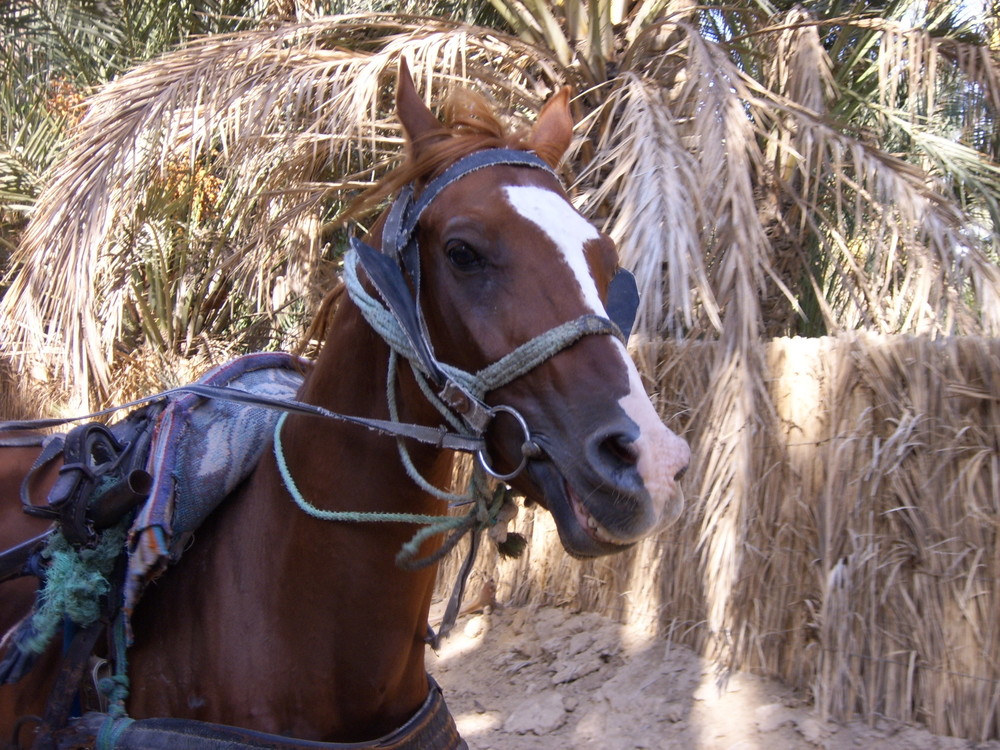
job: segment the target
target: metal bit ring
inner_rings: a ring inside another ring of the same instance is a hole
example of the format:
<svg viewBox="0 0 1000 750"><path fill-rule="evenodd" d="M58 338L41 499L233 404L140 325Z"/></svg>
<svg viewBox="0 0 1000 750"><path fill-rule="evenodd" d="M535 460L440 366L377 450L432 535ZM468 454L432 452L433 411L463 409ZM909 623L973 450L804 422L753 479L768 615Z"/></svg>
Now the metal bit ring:
<svg viewBox="0 0 1000 750"><path fill-rule="evenodd" d="M478 450L476 456L479 463L486 473L497 480L506 482L518 476L526 466L529 458L536 457L540 454L540 450L531 438L531 433L524 417L515 408L505 405L498 405L490 409L490 418L495 418L501 412L511 415L517 422L522 430L524 438L521 448L521 461L513 471L508 473L501 473L490 466L485 448Z"/></svg>

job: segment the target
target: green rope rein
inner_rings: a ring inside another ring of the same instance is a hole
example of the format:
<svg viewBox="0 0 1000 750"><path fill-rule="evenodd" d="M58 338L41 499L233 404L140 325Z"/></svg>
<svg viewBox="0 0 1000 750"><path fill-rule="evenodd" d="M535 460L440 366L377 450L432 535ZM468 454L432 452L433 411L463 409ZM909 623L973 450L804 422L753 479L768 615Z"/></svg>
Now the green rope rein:
<svg viewBox="0 0 1000 750"><path fill-rule="evenodd" d="M424 526L397 552L396 563L407 570L423 567L437 561L452 548L466 532L478 526L486 528L495 524L505 497L498 498L489 488L483 472L479 469L474 470L470 485L470 496L476 501L467 514L458 516L393 512L329 510L317 507L303 495L290 470L285 454L282 438L282 429L287 417L287 412L277 419L274 431L273 450L279 472L287 490L298 507L311 517L330 522L363 523L408 523ZM440 550L429 556L417 559L419 548L426 539L437 534L448 534L452 532Z"/></svg>
<svg viewBox="0 0 1000 750"><path fill-rule="evenodd" d="M484 471L477 463L474 467L468 490L463 494L446 492L428 482L414 465L403 437L396 440L400 459L408 476L424 491L453 505L472 504L467 514L459 516L330 510L318 508L304 497L289 468L281 435L288 414L281 414L274 427L273 448L279 472L287 490L299 508L310 516L324 521L358 523L400 522L424 526L401 548L396 557L397 565L410 569L425 566L441 558L470 530L488 528L497 524L501 509L511 500L506 486L494 490ZM399 422L396 382L400 356L406 359L423 394L454 430L470 435L468 429L435 394L417 364L418 360L398 323L387 308L363 288L357 273L357 254L351 250L345 259L344 279L349 295L361 311L364 318L390 347L390 358L387 370L386 391L390 420ZM518 377L590 331L573 328L568 323L534 339L492 365L475 374L442 364L447 375L480 399L489 391ZM449 535L439 551L425 558L417 559L419 548L425 540L437 534Z"/></svg>

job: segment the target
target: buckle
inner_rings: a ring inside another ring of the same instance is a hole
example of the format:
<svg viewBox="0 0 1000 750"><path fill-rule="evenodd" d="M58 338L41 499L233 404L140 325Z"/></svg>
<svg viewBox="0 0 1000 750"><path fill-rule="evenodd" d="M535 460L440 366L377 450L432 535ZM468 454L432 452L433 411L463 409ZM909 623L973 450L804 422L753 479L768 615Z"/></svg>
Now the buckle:
<svg viewBox="0 0 1000 750"><path fill-rule="evenodd" d="M453 381L449 379L439 395L446 405L461 416L466 422L479 435L483 434L493 417L493 413L488 407L468 393Z"/></svg>

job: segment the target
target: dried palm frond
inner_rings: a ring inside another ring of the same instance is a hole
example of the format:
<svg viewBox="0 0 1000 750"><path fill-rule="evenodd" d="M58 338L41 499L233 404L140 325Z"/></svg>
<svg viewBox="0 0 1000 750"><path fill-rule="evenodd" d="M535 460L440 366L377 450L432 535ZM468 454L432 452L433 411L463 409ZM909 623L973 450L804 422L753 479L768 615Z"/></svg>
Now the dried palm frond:
<svg viewBox="0 0 1000 750"><path fill-rule="evenodd" d="M145 332L168 348L189 348L200 336L256 309L272 317L274 284L291 270L317 266L319 231L351 191L370 183L399 156L401 140L388 103L397 59L404 52L429 98L478 74L511 109L536 109L554 74L543 58L518 41L444 22L367 15L335 18L199 40L119 78L93 96L68 153L52 174L14 264L18 270L1 305L9 326L3 332L5 349L15 352L52 352L81 399L93 383L106 391L113 343L129 335L125 318L142 320ZM500 55L506 62L501 70L492 64Z"/></svg>
<svg viewBox="0 0 1000 750"><path fill-rule="evenodd" d="M600 132L595 155L579 180L597 184L586 194L581 207L584 213L598 212L604 204L611 204L605 227L619 245L621 264L634 271L641 282L641 303L637 317L637 329L648 332L664 327L670 331L694 326L695 295L700 297L707 316L716 328L722 326L701 247L702 229L698 219L706 214L698 189L698 157L685 146L683 137L677 131L670 106L658 84L634 74L626 74L620 87L609 97L603 117L620 122L618 127Z"/></svg>
<svg viewBox="0 0 1000 750"><path fill-rule="evenodd" d="M904 160L866 132L847 128L829 113L860 110L855 95L834 73L835 63L820 38L822 23L798 8L760 29L741 31L761 46L752 63L735 61L727 39L710 39L685 21L664 19L637 36L626 60L631 66L619 75L583 130L595 144L595 155L581 176L582 204L587 211L605 212L607 229L620 241L626 265L636 269L644 295L639 329L647 334L696 335L714 331L740 347L761 334L794 330L833 331L863 326L885 331L992 332L1000 331L999 274L986 238L999 220L1000 168L969 144L948 139L912 111L914 96L926 107L939 107L932 62L940 60L939 46L925 34L902 29L898 22L874 19L836 19L879 51L874 99L859 114L919 149L919 163ZM904 95L888 79L916 73L914 58L933 74L907 89L906 112L895 108ZM966 203L956 202L954 180L961 176ZM996 67L977 73L984 82L996 74ZM986 207L985 215L968 212L973 205Z"/></svg>

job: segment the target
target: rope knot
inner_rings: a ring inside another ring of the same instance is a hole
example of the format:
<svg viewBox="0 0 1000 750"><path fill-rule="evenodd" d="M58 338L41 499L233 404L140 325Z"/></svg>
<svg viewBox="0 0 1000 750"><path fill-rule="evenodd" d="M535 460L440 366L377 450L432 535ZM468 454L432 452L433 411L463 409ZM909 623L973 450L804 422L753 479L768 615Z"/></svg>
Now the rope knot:
<svg viewBox="0 0 1000 750"><path fill-rule="evenodd" d="M107 676L100 679L97 684L98 689L108 700L109 705L108 712L113 718L121 718L125 716L124 703L129 694L130 686L129 678L124 674L118 674L111 676Z"/></svg>

